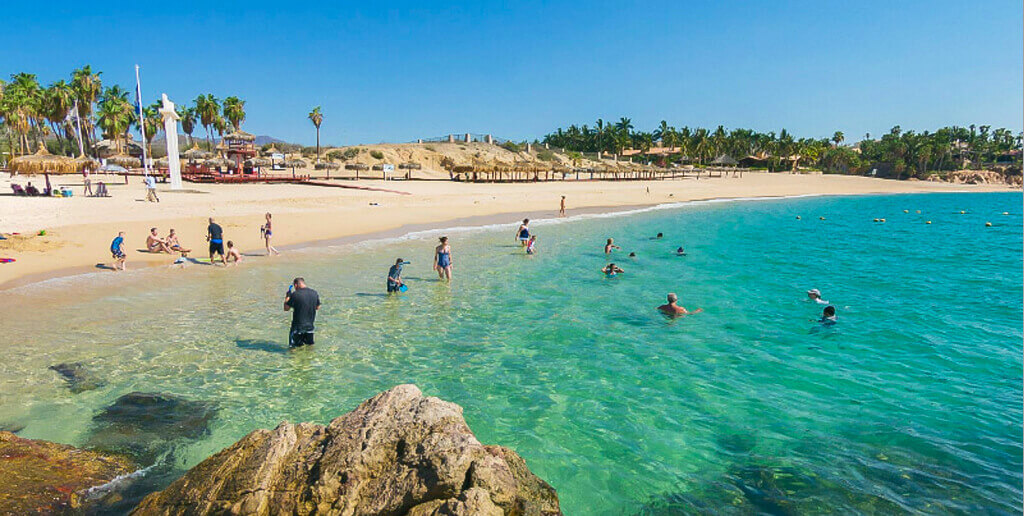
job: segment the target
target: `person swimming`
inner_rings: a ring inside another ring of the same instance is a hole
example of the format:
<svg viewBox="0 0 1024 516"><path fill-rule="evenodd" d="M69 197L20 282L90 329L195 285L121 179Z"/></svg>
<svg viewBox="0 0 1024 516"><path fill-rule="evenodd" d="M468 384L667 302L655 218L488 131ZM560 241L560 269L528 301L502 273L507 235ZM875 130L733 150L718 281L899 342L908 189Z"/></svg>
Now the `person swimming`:
<svg viewBox="0 0 1024 516"><path fill-rule="evenodd" d="M819 304L829 305L829 303L827 300L823 300L821 294L820 290L816 289L812 289L807 291L807 295L809 299Z"/></svg>
<svg viewBox="0 0 1024 516"><path fill-rule="evenodd" d="M621 247L614 245L614 241L613 238L608 238L604 249L605 254L610 254L614 248L615 249L621 250Z"/></svg>
<svg viewBox="0 0 1024 516"><path fill-rule="evenodd" d="M530 239L530 232L528 227L529 223L529 219L524 219L522 223L518 228L516 237L523 247L527 246Z"/></svg>
<svg viewBox="0 0 1024 516"><path fill-rule="evenodd" d="M635 252L630 252L628 256L630 258L636 258L637 256Z"/></svg>
<svg viewBox="0 0 1024 516"><path fill-rule="evenodd" d="M679 256L684 256L687 254L686 253L683 247L681 246L677 248L676 253Z"/></svg>
<svg viewBox="0 0 1024 516"><path fill-rule="evenodd" d="M667 303L663 305L658 306L657 309L666 315L674 317L685 315L700 313L703 309L699 308L691 312L687 310L683 307L678 305L678 296L674 293L669 293L667 296Z"/></svg>
<svg viewBox="0 0 1024 516"><path fill-rule="evenodd" d="M824 308L821 319L818 321L824 325L833 325L837 323L836 311L834 306L829 305Z"/></svg>
<svg viewBox="0 0 1024 516"><path fill-rule="evenodd" d="M602 272L606 274L606 276L610 278L615 277L620 273L624 273L625 271L617 266L613 263L609 263L606 267L602 269Z"/></svg>
<svg viewBox="0 0 1024 516"><path fill-rule="evenodd" d="M663 233L659 232L656 236L655 238L660 239L664 237Z"/></svg>
<svg viewBox="0 0 1024 516"><path fill-rule="evenodd" d="M536 241L537 237L535 235L531 235L528 242L526 246L526 253L530 255L537 253L536 246Z"/></svg>
<svg viewBox="0 0 1024 516"><path fill-rule="evenodd" d="M439 237L440 244L435 249L434 264L434 268L438 273L440 279L450 281L452 273L452 254L450 245L448 243L448 236Z"/></svg>

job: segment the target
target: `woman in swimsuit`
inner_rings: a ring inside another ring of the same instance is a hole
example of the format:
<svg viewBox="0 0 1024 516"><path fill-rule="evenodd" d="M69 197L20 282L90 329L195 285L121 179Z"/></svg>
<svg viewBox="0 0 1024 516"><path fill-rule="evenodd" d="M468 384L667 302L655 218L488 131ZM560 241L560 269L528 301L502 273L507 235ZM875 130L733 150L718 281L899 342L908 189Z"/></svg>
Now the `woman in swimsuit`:
<svg viewBox="0 0 1024 516"><path fill-rule="evenodd" d="M607 241L606 245L604 249L605 254L609 254L611 253L613 249L617 249L621 250L621 247L614 245L614 241L612 238L608 238Z"/></svg>
<svg viewBox="0 0 1024 516"><path fill-rule="evenodd" d="M522 246L526 247L530 238L530 234L528 226L529 222L529 219L524 219L522 224L519 227L516 233L516 237L520 242Z"/></svg>
<svg viewBox="0 0 1024 516"><path fill-rule="evenodd" d="M445 236L440 238L440 244L435 248L434 263L434 268L438 273L440 279L451 281L451 276L452 264L451 249L448 243L448 237Z"/></svg>
<svg viewBox="0 0 1024 516"><path fill-rule="evenodd" d="M273 254L280 254L278 250L270 244L272 236L272 216L269 212L265 214L266 223L261 228L261 232L264 239L267 253L267 257Z"/></svg>

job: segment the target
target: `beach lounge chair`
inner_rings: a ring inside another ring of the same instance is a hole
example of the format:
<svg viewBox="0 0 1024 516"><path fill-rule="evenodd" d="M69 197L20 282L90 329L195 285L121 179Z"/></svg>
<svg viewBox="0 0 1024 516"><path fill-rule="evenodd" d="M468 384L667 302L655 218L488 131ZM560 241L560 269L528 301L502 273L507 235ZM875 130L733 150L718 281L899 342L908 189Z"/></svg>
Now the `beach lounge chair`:
<svg viewBox="0 0 1024 516"><path fill-rule="evenodd" d="M17 184L12 184L11 187L15 196L27 196L28 194L22 186Z"/></svg>

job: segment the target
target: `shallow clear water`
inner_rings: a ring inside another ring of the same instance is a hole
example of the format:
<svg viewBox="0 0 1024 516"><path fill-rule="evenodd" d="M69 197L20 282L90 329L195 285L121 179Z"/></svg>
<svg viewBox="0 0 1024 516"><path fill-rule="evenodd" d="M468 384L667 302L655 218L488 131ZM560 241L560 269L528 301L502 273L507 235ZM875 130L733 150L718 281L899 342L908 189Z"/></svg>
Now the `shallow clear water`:
<svg viewBox="0 0 1024 516"><path fill-rule="evenodd" d="M94 415L130 391L169 393L218 406L207 436L169 443L174 468L189 467L250 431L282 420L327 422L383 389L406 382L464 407L466 419L482 442L510 446L526 458L532 470L557 488L566 514L664 514L684 512L786 513L831 512L1018 513L1022 500L1022 198L1020 193L902 195L703 203L630 215L534 224L541 254L525 257L512 239L515 226L447 232L453 239L456 281L443 285L429 267L438 230L391 241L303 251L226 270L207 266L80 277L20 289L8 299L0 342L0 424L24 425L21 435L76 444L95 442ZM290 317L281 311L281 298L292 276L303 275L323 299L315 349L288 353L283 347ZM74 395L48 365L82 361L105 385ZM413 261L404 274L411 288L399 298L382 296L386 269L397 255ZM839 324L825 328L814 322L822 308L804 299L808 288L819 288L838 309ZM670 321L653 310L671 290L687 308L704 307L700 315ZM600 274L603 240L611 235L624 250L613 257L627 272L611 280ZM684 244L685 258L671 251Z"/></svg>

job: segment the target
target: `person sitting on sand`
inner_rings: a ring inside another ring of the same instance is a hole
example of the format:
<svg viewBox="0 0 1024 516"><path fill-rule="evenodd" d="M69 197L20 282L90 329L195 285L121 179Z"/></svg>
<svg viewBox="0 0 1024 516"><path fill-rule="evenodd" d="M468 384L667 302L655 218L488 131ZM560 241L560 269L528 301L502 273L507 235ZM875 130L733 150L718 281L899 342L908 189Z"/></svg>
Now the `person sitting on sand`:
<svg viewBox="0 0 1024 516"><path fill-rule="evenodd" d="M536 245L536 241L537 237L535 235L531 235L529 240L526 246L526 254L532 255L537 253Z"/></svg>
<svg viewBox="0 0 1024 516"><path fill-rule="evenodd" d="M175 229L171 228L169 234L164 241L172 251L179 252L184 258L192 250L187 248L182 247L180 243L177 235Z"/></svg>
<svg viewBox="0 0 1024 516"><path fill-rule="evenodd" d="M516 237L523 247L527 246L528 242L530 238L530 232L528 227L529 223L529 219L524 219L522 223L517 230Z"/></svg>
<svg viewBox="0 0 1024 516"><path fill-rule="evenodd" d="M173 254L172 250L169 246L166 241L158 237L158 232L156 227L152 227L146 241L147 250L152 253L158 253L165 252L169 254Z"/></svg>
<svg viewBox="0 0 1024 516"><path fill-rule="evenodd" d="M403 265L408 264L401 258L397 258L395 264L389 268L387 279L387 292L390 293L399 292L404 283L401 277Z"/></svg>
<svg viewBox="0 0 1024 516"><path fill-rule="evenodd" d="M30 196L39 196L40 194L39 190L30 182L28 182L25 188L26 193Z"/></svg>
<svg viewBox="0 0 1024 516"><path fill-rule="evenodd" d="M124 244L125 232L118 232L118 235L112 242L110 247L111 253L115 261L114 266L114 270L126 271L126 256Z"/></svg>
<svg viewBox="0 0 1024 516"><path fill-rule="evenodd" d="M820 290L816 289L812 289L807 291L807 295L810 300L820 304L828 305L830 303L826 300L823 300L821 294Z"/></svg>
<svg viewBox="0 0 1024 516"><path fill-rule="evenodd" d="M613 238L608 238L604 249L605 254L609 254L611 253L613 249L621 250L621 247L618 246L613 243L614 242Z"/></svg>
<svg viewBox="0 0 1024 516"><path fill-rule="evenodd" d="M674 293L669 293L667 296L667 303L656 308L663 313L675 317L685 315L694 314L702 312L702 308L699 308L691 312L678 305L678 296Z"/></svg>
<svg viewBox="0 0 1024 516"><path fill-rule="evenodd" d="M827 326L833 325L837 323L837 319L835 307L830 305L831 306L826 306L823 310L822 316L819 322Z"/></svg>
<svg viewBox="0 0 1024 516"><path fill-rule="evenodd" d="M242 260L242 256L238 249L234 247L233 241L227 241L227 252L225 258L225 265L229 259L232 260L235 265L239 264Z"/></svg>
<svg viewBox="0 0 1024 516"><path fill-rule="evenodd" d="M686 253L683 247L681 246L677 248L676 253L679 256L684 256L687 254Z"/></svg>
<svg viewBox="0 0 1024 516"><path fill-rule="evenodd" d="M95 197L109 197L110 195L107 188L106 184L101 181L97 183L96 193L95 191Z"/></svg>
<svg viewBox="0 0 1024 516"><path fill-rule="evenodd" d="M447 235L439 238L440 244L435 248L434 263L434 268L437 272L440 279L450 281L452 273L452 254Z"/></svg>
<svg viewBox="0 0 1024 516"><path fill-rule="evenodd" d="M609 263L606 267L602 269L602 272L606 274L606 276L610 278L615 276L620 273L624 273L625 271L619 267L614 263Z"/></svg>

